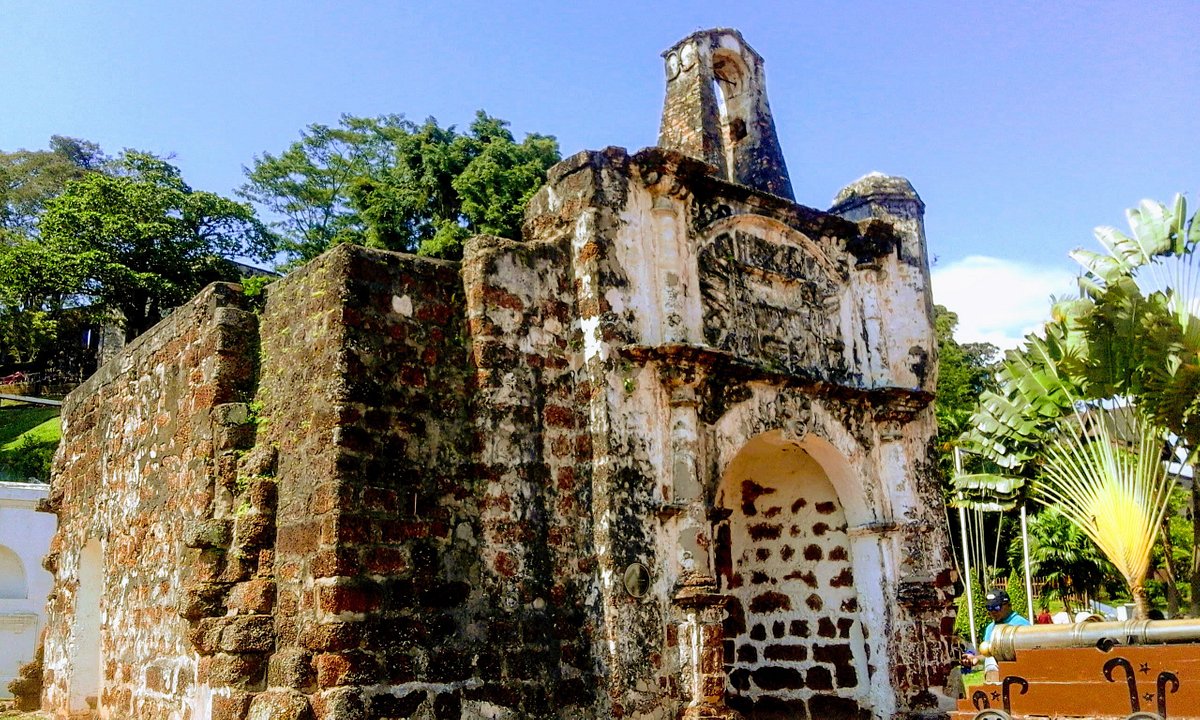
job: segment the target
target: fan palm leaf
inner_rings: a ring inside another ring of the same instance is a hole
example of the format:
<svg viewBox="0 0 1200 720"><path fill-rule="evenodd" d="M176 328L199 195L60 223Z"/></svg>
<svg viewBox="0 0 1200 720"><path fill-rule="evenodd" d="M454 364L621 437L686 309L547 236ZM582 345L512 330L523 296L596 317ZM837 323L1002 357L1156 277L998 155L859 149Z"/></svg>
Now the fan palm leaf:
<svg viewBox="0 0 1200 720"><path fill-rule="evenodd" d="M1062 513L1092 540L1124 578L1143 618L1148 608L1144 586L1151 556L1174 481L1161 459L1165 432L1143 420L1131 407L1112 411L1096 410L1089 414L1087 423L1082 416L1046 447L1046 460L1034 489L1034 498ZM1122 433L1115 427L1120 421L1127 429Z"/></svg>

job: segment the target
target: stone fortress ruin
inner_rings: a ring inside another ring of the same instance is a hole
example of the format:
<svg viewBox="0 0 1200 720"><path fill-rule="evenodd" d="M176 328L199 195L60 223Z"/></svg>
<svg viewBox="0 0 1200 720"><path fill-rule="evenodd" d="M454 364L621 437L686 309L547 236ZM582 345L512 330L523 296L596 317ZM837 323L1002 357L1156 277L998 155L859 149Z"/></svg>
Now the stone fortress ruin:
<svg viewBox="0 0 1200 720"><path fill-rule="evenodd" d="M45 566L55 574L45 638L43 708L59 716L169 720L416 718L813 718L935 718L949 665L951 574L932 451L936 362L921 201L906 180L872 174L844 189L828 212L795 203L766 96L762 60L734 30L697 31L664 53L668 88L658 148L580 152L555 166L526 213L523 241L474 237L458 263L342 245L274 284L261 304L230 285L211 286L129 347L68 397L48 507L60 520Z"/></svg>

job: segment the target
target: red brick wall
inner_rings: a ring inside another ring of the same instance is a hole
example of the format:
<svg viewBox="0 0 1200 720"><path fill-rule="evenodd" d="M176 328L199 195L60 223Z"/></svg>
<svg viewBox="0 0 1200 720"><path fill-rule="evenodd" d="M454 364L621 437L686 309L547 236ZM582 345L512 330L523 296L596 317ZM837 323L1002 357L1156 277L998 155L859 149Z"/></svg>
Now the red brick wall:
<svg viewBox="0 0 1200 720"><path fill-rule="evenodd" d="M197 552L186 548L184 539L210 516L218 485L233 478L221 458L240 442L239 424L228 425L228 409L245 399L252 379L255 333L252 316L233 286L215 284L128 347L116 362L103 368L68 397L64 407L64 440L56 460L50 507L59 514L59 528L45 563L57 576L50 600L46 645L46 707L64 715L67 708L80 551L89 539L100 540L105 573L102 601L101 667L105 689L101 702L120 717L167 718L180 711L193 686L196 668L185 617L198 567L192 562Z"/></svg>

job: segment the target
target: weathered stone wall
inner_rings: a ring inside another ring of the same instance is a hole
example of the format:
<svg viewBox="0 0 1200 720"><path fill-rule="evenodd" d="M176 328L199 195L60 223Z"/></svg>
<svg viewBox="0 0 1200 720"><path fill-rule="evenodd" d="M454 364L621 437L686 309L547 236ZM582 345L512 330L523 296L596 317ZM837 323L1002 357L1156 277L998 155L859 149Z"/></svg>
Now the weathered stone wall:
<svg viewBox="0 0 1200 720"><path fill-rule="evenodd" d="M193 568L184 542L193 528L210 516L216 485L233 479L218 459L236 441L225 425L228 404L246 400L253 374L255 327L234 286L214 285L143 336L71 394L64 405L63 442L56 457L49 507L59 513L60 524L44 564L57 576L48 606L48 630L45 641L45 706L64 716L98 701L113 717L179 718L197 698L197 663L185 617ZM100 579L99 592L81 593L94 607L79 606L81 575ZM101 551L84 556L89 543Z"/></svg>
<svg viewBox="0 0 1200 720"><path fill-rule="evenodd" d="M522 244L493 238L477 238L469 245L463 266L477 392L473 404L480 498L483 589L492 604L485 614L492 630L488 654L495 657L500 673L482 679L498 684L484 698L493 707L513 706L504 695L521 700L519 716L591 717L597 688L592 650L599 628L589 606L593 604L595 563L591 550L591 432L587 412L591 389L581 369L582 334L577 317L574 282L569 273L570 249L564 241Z"/></svg>
<svg viewBox="0 0 1200 720"><path fill-rule="evenodd" d="M850 222L712 179L695 161L658 150L631 156L612 148L564 160L532 207L525 233L534 238L568 237L572 246L584 356L593 389L590 413L593 436L592 516L607 654L598 649L614 716L669 717L688 700L686 652L673 650L682 617L670 598L685 572L716 573L714 530L723 518L718 493L737 454L757 439L776 433L782 448L807 451L829 477L847 516L837 533L846 558L808 560L794 547L797 572L840 566L819 593L847 593L829 583L855 578L861 598L833 598L823 614L801 606L784 625L808 612L814 628L831 623L839 636L861 627L860 648L843 660L845 643L822 643L822 660L759 662L760 675L794 668L803 687L773 686L774 695L741 707L767 718L781 700L790 711L816 711L824 717L888 716L905 708L934 708L950 656L944 637L951 588L947 547L936 518L938 495L928 443L934 432L930 392L936 380L926 280L898 250L904 246L923 248L919 227ZM620 585L626 569L637 561L652 570L652 589L645 599L631 598ZM735 642L727 656L727 672L737 669ZM780 572L767 582L791 582ZM734 696L750 688L729 685ZM726 633L742 634L733 621Z"/></svg>
<svg viewBox="0 0 1200 720"><path fill-rule="evenodd" d="M437 717L456 717L462 691L474 675L470 609L480 602L476 540L478 512L470 480L467 369L463 304L457 265L343 246L271 288L263 318L263 368L258 397L264 421L254 453L275 458L278 511L275 565L279 604L275 617L276 646L267 677L268 692L253 699L252 712L284 713L284 708L310 705L317 718L405 717L421 708L436 709Z"/></svg>

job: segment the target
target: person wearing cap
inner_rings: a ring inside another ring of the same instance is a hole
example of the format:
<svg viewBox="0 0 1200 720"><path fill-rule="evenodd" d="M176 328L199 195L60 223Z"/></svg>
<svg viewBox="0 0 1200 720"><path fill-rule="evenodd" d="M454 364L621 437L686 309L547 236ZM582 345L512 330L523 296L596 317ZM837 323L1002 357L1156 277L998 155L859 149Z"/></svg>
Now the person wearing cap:
<svg viewBox="0 0 1200 720"><path fill-rule="evenodd" d="M1027 626L1031 625L1030 621L1012 610L1009 594L1003 589L988 591L985 597L985 607L992 619L985 629L983 637L983 643L990 643L995 626L999 624L1004 624L1020 626ZM985 681L991 682L999 680L999 669L997 661L989 655L981 658L977 655L972 654L963 661L975 666L982 658L985 673Z"/></svg>

